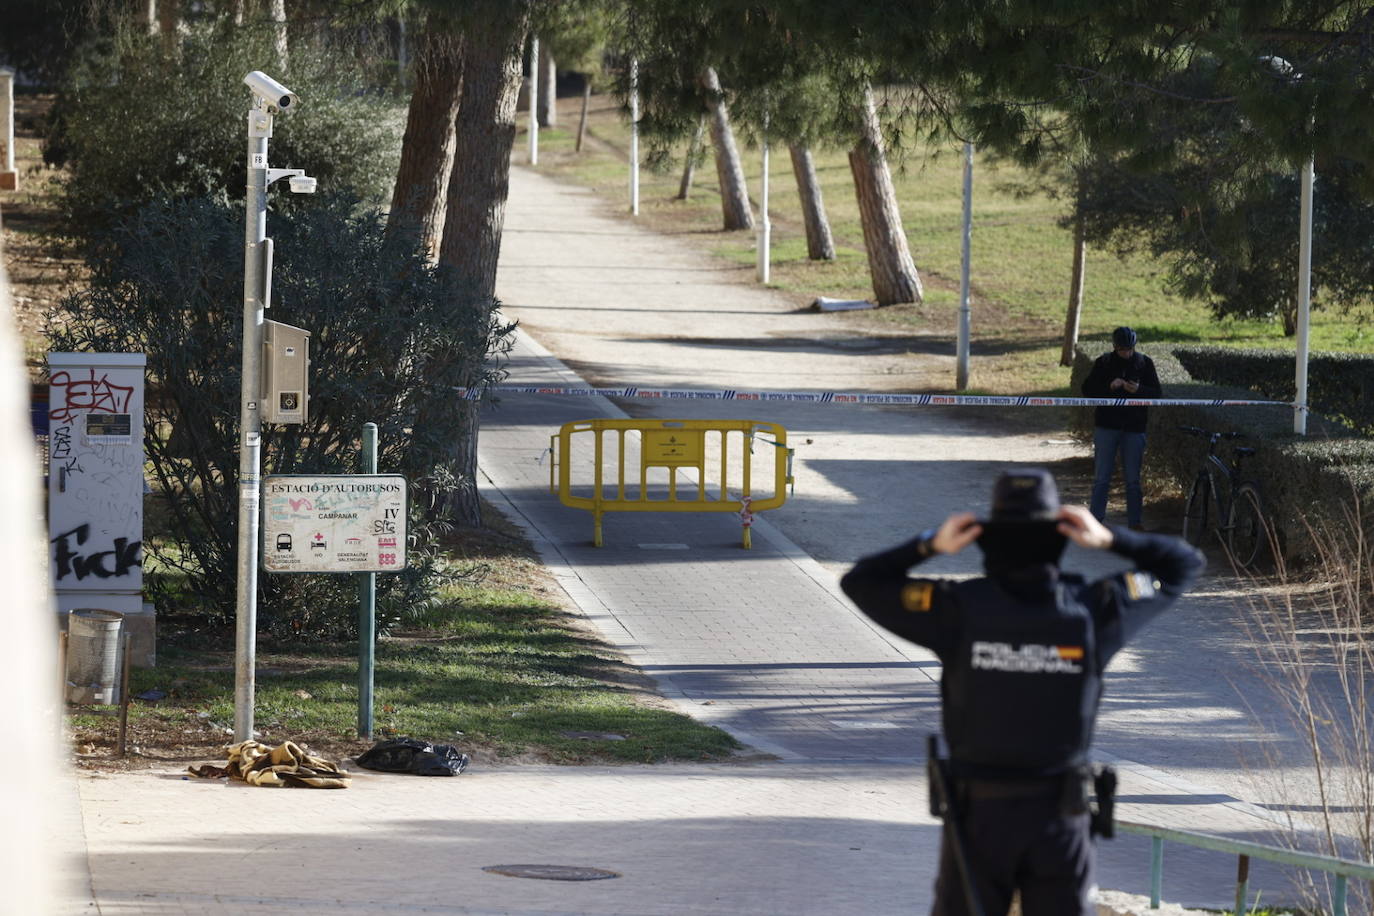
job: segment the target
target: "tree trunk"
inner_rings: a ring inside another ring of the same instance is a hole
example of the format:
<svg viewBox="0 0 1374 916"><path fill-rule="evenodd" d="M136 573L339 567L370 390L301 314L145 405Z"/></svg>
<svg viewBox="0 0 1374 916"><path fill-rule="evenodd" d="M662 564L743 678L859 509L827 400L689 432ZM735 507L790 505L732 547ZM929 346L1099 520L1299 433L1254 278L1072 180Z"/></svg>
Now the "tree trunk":
<svg viewBox="0 0 1374 916"><path fill-rule="evenodd" d="M702 143L705 130L705 114L698 121L689 145L686 156L677 199L688 200L694 178L695 170L702 153Z"/></svg>
<svg viewBox="0 0 1374 916"><path fill-rule="evenodd" d="M463 78L462 38L436 23L427 24L421 36L415 64L415 85L410 102L400 161L387 226L388 234L404 232L417 234L432 259L437 259L443 232L447 188L454 157L455 122L461 101Z"/></svg>
<svg viewBox="0 0 1374 916"><path fill-rule="evenodd" d="M701 85L706 90L712 141L714 148L723 213L724 230L751 229L754 224L742 165L729 120L728 110L716 71L708 66L701 77Z"/></svg>
<svg viewBox="0 0 1374 916"><path fill-rule="evenodd" d="M1085 258L1086 246L1084 221L1082 211L1078 208L1075 216L1074 231L1074 251L1071 282L1060 365L1067 367L1072 366L1078 338L1085 280Z"/></svg>
<svg viewBox="0 0 1374 916"><path fill-rule="evenodd" d="M231 0L230 5L230 14L234 27L240 27L244 24L245 14L245 0Z"/></svg>
<svg viewBox="0 0 1374 916"><path fill-rule="evenodd" d="M557 121L556 98L556 64L549 50L548 41L540 42L537 72L539 82L537 112L537 122L540 127L555 127Z"/></svg>
<svg viewBox="0 0 1374 916"><path fill-rule="evenodd" d="M861 113L861 140L849 154L874 293L879 305L920 302L923 294L920 280L909 250L887 161L878 117L871 90L865 89Z"/></svg>
<svg viewBox="0 0 1374 916"><path fill-rule="evenodd" d="M808 147L793 144L789 146L792 164L798 187L799 197L803 215L809 260L835 260L834 244L812 155Z"/></svg>
<svg viewBox="0 0 1374 916"><path fill-rule="evenodd" d="M181 0L160 0L157 5L158 30L161 36L164 55L169 59L175 59L179 57L181 28L183 22L181 12Z"/></svg>
<svg viewBox="0 0 1374 916"><path fill-rule="evenodd" d="M270 18L274 25L274 48L278 64L284 74L289 68L287 29L287 21L285 0L271 0L270 7Z"/></svg>
<svg viewBox="0 0 1374 916"><path fill-rule="evenodd" d="M589 75L584 78L584 87L579 124L575 148L575 152L581 152L585 138L587 128L589 105L592 89L591 81Z"/></svg>
<svg viewBox="0 0 1374 916"><path fill-rule="evenodd" d="M475 296L471 307L493 309L495 282L509 182L510 156L516 133L516 101L520 90L523 51L530 18L531 0L514 0L495 8L478 27L470 29L465 36L462 99L457 118L454 163L449 182L445 227L463 227L463 232L445 231L440 247L440 265L451 270L457 282ZM462 400L453 407L462 415L463 431L453 448L451 469L458 482L458 490L446 509L449 518L464 525L481 525L480 506L476 486L478 402Z"/></svg>
<svg viewBox="0 0 1374 916"><path fill-rule="evenodd" d="M139 18L149 36L154 36L158 34L159 30L158 5L157 0L141 0L138 4Z"/></svg>

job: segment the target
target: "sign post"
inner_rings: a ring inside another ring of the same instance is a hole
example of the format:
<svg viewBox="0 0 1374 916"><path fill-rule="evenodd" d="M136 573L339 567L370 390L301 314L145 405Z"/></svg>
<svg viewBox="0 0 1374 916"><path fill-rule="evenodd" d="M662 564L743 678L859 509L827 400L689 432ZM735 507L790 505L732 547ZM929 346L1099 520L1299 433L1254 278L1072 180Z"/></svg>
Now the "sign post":
<svg viewBox="0 0 1374 916"><path fill-rule="evenodd" d="M359 690L358 729L359 737L370 740L373 734L375 651L375 598L376 572L359 573L359 613L358 628L359 650ZM375 423L366 423L364 427L362 445L362 471L366 474L375 474L377 470L377 427Z"/></svg>

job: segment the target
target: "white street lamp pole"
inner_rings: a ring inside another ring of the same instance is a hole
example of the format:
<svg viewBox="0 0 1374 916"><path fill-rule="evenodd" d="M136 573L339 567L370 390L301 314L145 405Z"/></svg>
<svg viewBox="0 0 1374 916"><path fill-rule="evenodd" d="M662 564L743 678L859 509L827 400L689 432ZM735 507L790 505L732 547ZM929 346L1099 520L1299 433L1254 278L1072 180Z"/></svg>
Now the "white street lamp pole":
<svg viewBox="0 0 1374 916"><path fill-rule="evenodd" d="M539 41L537 36L532 36L530 47L530 74L527 97L528 101L528 130L529 136L528 149L529 165L535 165L538 161L538 99L540 74L539 69Z"/></svg>
<svg viewBox="0 0 1374 916"><path fill-rule="evenodd" d="M973 143L964 143L963 203L961 278L957 346L956 390L964 390L968 387L969 375L971 323L970 292L971 225L973 170Z"/></svg>
<svg viewBox="0 0 1374 916"><path fill-rule="evenodd" d="M1300 237L1295 367L1295 392L1293 429L1296 434L1306 435L1308 410L1308 369L1311 295L1311 270L1313 218L1312 209L1314 178L1314 157L1310 155L1300 174ZM1277 74L1297 80L1302 79L1302 74L1294 72L1290 63L1281 57L1268 56L1261 58Z"/></svg>
<svg viewBox="0 0 1374 916"><path fill-rule="evenodd" d="M1313 215L1314 158L1309 158L1301 172L1299 278L1298 283L1298 309L1296 335L1296 391L1293 424L1295 434L1306 435L1308 408L1308 373Z"/></svg>
<svg viewBox="0 0 1374 916"><path fill-rule="evenodd" d="M757 244L757 281L764 284L770 283L771 265L771 224L769 214L769 184L770 152L767 134L768 116L765 111L763 118L763 128L761 148L761 165L762 169L760 207L760 219Z"/></svg>
<svg viewBox="0 0 1374 916"><path fill-rule="evenodd" d="M629 85L629 96L631 129L630 142L630 174L629 178L630 214L639 215L639 141L638 130L639 112L638 81L638 58L632 58L630 62Z"/></svg>

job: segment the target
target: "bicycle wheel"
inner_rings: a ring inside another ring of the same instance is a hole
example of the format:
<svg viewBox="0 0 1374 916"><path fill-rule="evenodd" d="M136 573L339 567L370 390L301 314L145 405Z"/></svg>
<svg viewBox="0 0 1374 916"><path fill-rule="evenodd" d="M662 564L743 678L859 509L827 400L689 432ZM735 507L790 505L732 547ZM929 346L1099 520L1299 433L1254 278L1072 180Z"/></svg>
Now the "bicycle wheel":
<svg viewBox="0 0 1374 916"><path fill-rule="evenodd" d="M1211 492L1210 479L1205 475L1201 474L1195 479L1186 504L1182 528L1182 535L1186 541L1194 546L1201 546L1208 527Z"/></svg>
<svg viewBox="0 0 1374 916"><path fill-rule="evenodd" d="M1250 570L1266 556L1269 550L1269 530L1264 517L1263 506L1257 486L1248 482L1238 487L1230 509L1227 525L1227 544L1233 561L1239 569Z"/></svg>

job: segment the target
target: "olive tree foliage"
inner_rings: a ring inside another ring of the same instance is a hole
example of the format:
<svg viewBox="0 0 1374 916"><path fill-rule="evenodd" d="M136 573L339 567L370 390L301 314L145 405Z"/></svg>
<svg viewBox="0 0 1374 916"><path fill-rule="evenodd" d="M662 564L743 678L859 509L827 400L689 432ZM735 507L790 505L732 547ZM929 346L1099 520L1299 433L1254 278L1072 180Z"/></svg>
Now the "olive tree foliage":
<svg viewBox="0 0 1374 916"><path fill-rule="evenodd" d="M546 56L556 62L559 70L578 73L582 76L583 90L576 137L575 149L580 152L585 141L591 93L603 82L605 60L611 38L617 0L565 0L537 7L531 28L540 38L541 59ZM553 104L552 94L541 89L539 105Z"/></svg>
<svg viewBox="0 0 1374 916"><path fill-rule="evenodd" d="M191 23L177 54L169 55L159 39L122 24L77 54L58 92L44 158L68 169L59 197L67 233L79 239L111 225L149 201L219 196L241 200L245 186L246 116L253 97L241 80L250 70L265 69L300 95L299 112L276 117L270 152L272 163L301 168L317 178L322 191L345 191L375 204L384 201L390 190L399 156L400 109L387 95L374 90L357 56L340 47L337 38L294 41L288 72L271 72L275 55L271 30L258 23L235 27L227 19Z"/></svg>
<svg viewBox="0 0 1374 916"><path fill-rule="evenodd" d="M556 61L560 70L582 73L593 84L601 78L604 58L611 40L615 11L618 4L613 0L562 0L535 6L531 28L539 37L542 47L546 45Z"/></svg>
<svg viewBox="0 0 1374 916"><path fill-rule="evenodd" d="M1038 164L1076 148L1082 156L1064 170L1073 181L1077 161L1129 164L1128 173L1148 177L1194 161L1196 147L1170 125L1204 120L1209 135L1228 138L1228 166L1240 179L1220 181L1213 197L1202 193L1182 205L1203 218L1232 213L1235 200L1262 200L1314 153L1319 165L1347 160L1351 167L1336 165L1346 192L1374 200L1374 123L1367 100L1374 95L1374 15L1366 4L1348 2L1239 5L1221 0L1200 0L1185 7L1162 2L1126 5L969 0L935 4L892 3L836 4L827 0L776 0L763 10L744 0L699 0L679 5L701 20L731 23L716 33L735 49L758 40L742 23L762 17L793 59L820 61L823 70L852 79L865 68L874 85L904 86L905 95L889 100L901 116L883 118L888 148L898 153L915 137L949 133L1027 164ZM1220 269L1227 252L1165 246L1161 254L1177 264L1178 288L1231 304L1267 282L1239 276L1203 279L1196 266L1213 259ZM1286 309L1268 288L1256 313L1283 315ZM1202 233L1225 232L1218 224L1201 226ZM1141 236L1136 243L1148 249L1157 240Z"/></svg>
<svg viewBox="0 0 1374 916"><path fill-rule="evenodd" d="M921 300L920 281L906 243L888 167L884 133L901 130L902 122L880 118L873 89L885 72L882 62L857 53L843 54L806 42L784 24L777 7L707 0L686 4L657 0L629 0L624 21L626 52L639 59L643 118L640 131L648 141L650 163L664 161L682 140L695 136L701 109L729 98L731 113L748 139L787 144L792 154L807 227L808 253L813 258L833 257L833 248L808 153L813 144L835 144L849 148L875 296L883 304ZM704 69L710 79L696 78ZM906 88L908 97L919 90Z"/></svg>
<svg viewBox="0 0 1374 916"><path fill-rule="evenodd" d="M1157 144L1132 117L1139 109L1165 106L1206 107L1232 105L1263 140L1252 149L1257 159L1277 154L1295 164L1312 152L1368 158L1374 148L1374 120L1364 113L1374 88L1374 18L1367 5L1355 2L1238 4L1225 0L1199 0L1184 7L1160 0L1128 5L1065 3L1049 6L1034 0L957 0L936 4L881 2L853 5L817 0L777 0L769 6L777 28L794 44L818 54L880 62L890 81L917 88L908 111L925 124L943 121L983 148L996 147L1036 159L1053 133L1067 129L1082 134L1097 151L1126 148L1143 151ZM1216 72L1206 88L1181 88L1175 78L1206 61ZM1277 78L1270 58L1287 60L1295 78ZM741 0L697 0L713 9L738 10Z"/></svg>
<svg viewBox="0 0 1374 916"><path fill-rule="evenodd" d="M459 426L455 387L483 388L500 377L509 328L493 316L494 306L430 263L417 237L385 232L382 217L346 197L320 197L307 207L272 215L276 254L270 318L311 329L311 395L308 424L264 426L263 473L356 473L362 424L377 423L381 472L403 474L411 484L409 570L378 578L381 620L394 622L401 609L430 598L446 574L436 546L444 527L426 519L425 499L441 499L459 485L443 468ZM184 608L194 603L229 620L234 606L243 253L243 208L212 199L148 203L94 238L90 259L93 275L88 288L60 302L52 345L62 351L146 352L149 393L145 425L146 447L156 506L150 514L166 532L144 545L163 575L149 574L161 604ZM279 633L332 634L355 620L356 590L350 576L276 576L260 577L263 622Z"/></svg>
<svg viewBox="0 0 1374 916"><path fill-rule="evenodd" d="M713 9L711 3L680 4L666 0L629 0L617 23L614 43L625 57L638 59L639 125L648 164L666 164L678 143L694 134L702 112L719 92L729 98L731 118L742 137L756 143L766 116L769 137L809 145L830 140L851 143L858 130L856 103L864 85L861 63L851 60L841 67L828 57L814 56L775 31L776 19L766 10L756 7ZM716 71L720 82L718 93L702 85L701 75L708 66ZM615 87L622 97L628 96L628 81L623 71Z"/></svg>
<svg viewBox="0 0 1374 916"><path fill-rule="evenodd" d="M1216 316L1278 321L1290 337L1296 331L1299 245L1299 167L1287 162L1259 123L1245 116L1232 101L1205 107L1174 102L1137 109L1136 125L1157 140L1157 148L1147 151L1124 146L1089 157L1076 172L1078 213L1089 241L1120 252L1147 251L1168 265L1167 282L1179 293L1209 305ZM1313 213L1313 305L1352 306L1374 295L1374 258L1366 242L1374 226L1374 205L1359 189L1371 185L1367 167L1347 157L1327 155L1318 160ZM1215 93L1219 69L1215 60L1201 60L1166 83L1180 99ZM1287 73L1270 71L1269 79L1287 81Z"/></svg>
<svg viewBox="0 0 1374 916"><path fill-rule="evenodd" d="M1294 335L1297 325L1300 184L1298 175L1290 170L1243 182L1212 177L1206 195L1190 193L1187 183L1198 179L1197 170L1172 170L1165 174L1141 176L1099 160L1084 174L1082 210L1089 239L1122 253L1144 250L1168 263L1167 284L1178 293L1206 303L1218 319L1239 318L1279 322L1287 336ZM1374 257L1367 242L1374 230L1374 206L1358 197L1355 189L1364 178L1361 167L1341 159L1319 173L1313 198L1312 308L1349 308L1374 297Z"/></svg>

